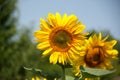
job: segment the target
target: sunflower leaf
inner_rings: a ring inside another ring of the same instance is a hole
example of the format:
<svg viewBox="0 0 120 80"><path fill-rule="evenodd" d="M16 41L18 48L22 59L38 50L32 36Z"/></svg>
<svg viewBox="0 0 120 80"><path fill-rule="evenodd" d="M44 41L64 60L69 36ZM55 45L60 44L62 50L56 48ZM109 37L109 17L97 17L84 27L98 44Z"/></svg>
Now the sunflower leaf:
<svg viewBox="0 0 120 80"><path fill-rule="evenodd" d="M40 69L32 68L30 68L24 67L25 70L31 71L35 73L35 74L39 74L39 75L48 79L51 78L51 79L54 78L52 79L56 78L60 78L62 76L58 74L50 74Z"/></svg>
<svg viewBox="0 0 120 80"><path fill-rule="evenodd" d="M90 78L91 77L96 77L94 76L98 77L96 76L102 76L114 73L116 70L110 70L98 69L89 68L81 66L80 69L83 75L84 74L88 74Z"/></svg>

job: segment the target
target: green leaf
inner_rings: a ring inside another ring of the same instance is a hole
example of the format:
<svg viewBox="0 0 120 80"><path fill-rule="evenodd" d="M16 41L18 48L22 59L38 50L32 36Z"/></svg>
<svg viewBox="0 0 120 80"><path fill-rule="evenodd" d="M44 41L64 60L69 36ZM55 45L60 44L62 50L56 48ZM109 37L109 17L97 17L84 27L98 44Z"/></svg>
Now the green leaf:
<svg viewBox="0 0 120 80"><path fill-rule="evenodd" d="M49 80L53 80L55 78L60 78L62 76L58 74L51 74L44 71L40 69L32 68L28 68L24 67L24 69L34 72L35 74L39 74L39 75L48 79Z"/></svg>
<svg viewBox="0 0 120 80"><path fill-rule="evenodd" d="M81 76L79 77L75 77L75 79L73 80L85 80L85 78L95 78L93 79L97 80L98 77L103 77L111 74L115 72L117 70L109 70L99 69L89 68L81 66L80 65Z"/></svg>
<svg viewBox="0 0 120 80"><path fill-rule="evenodd" d="M103 77L111 74L115 72L117 70L107 70L101 69L89 68L81 66L80 65L81 76L79 77L77 77L73 80L85 80L85 78L92 78L97 79L99 77Z"/></svg>
<svg viewBox="0 0 120 80"><path fill-rule="evenodd" d="M66 80L74 80L74 77L69 75L66 75Z"/></svg>
<svg viewBox="0 0 120 80"><path fill-rule="evenodd" d="M117 70L110 70L98 69L91 68L83 67L85 68L81 67L80 68L83 73L87 73L95 76L101 76L110 74L115 72ZM82 68L84 69L81 69Z"/></svg>

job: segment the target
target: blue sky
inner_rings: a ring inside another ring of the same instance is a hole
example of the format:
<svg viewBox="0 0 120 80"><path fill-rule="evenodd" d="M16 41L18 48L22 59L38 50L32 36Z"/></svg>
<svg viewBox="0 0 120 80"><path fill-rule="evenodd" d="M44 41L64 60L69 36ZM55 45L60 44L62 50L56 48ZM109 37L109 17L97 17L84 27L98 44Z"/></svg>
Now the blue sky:
<svg viewBox="0 0 120 80"><path fill-rule="evenodd" d="M69 14L67 15L74 14L79 18L79 21L82 21L83 24L86 25L86 31L95 30L99 31L104 30L109 30L114 37L118 39L120 39L120 0L19 0L18 3L18 8L20 12L19 20L19 24L20 24L19 28L25 28L21 26L24 25L28 26L28 28L32 29L32 33L33 32L38 29L39 29L39 23L40 25L39 19L41 18L45 18L49 12L55 14L57 12L58 12L63 15L65 13Z"/></svg>

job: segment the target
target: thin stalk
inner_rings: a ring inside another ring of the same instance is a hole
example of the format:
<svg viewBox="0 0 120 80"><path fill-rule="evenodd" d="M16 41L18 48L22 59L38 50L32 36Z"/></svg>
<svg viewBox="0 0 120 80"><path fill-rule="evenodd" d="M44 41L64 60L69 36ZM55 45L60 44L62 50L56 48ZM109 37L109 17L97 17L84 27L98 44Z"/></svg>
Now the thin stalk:
<svg viewBox="0 0 120 80"><path fill-rule="evenodd" d="M64 65L60 66L62 67L62 72L63 72L62 76L62 80L65 80L65 66Z"/></svg>

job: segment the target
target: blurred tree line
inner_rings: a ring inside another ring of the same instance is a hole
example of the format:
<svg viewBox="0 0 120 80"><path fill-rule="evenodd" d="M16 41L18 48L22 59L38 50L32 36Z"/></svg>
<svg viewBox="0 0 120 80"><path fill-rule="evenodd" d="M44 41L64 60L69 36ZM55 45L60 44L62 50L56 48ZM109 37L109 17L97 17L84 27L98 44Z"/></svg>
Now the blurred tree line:
<svg viewBox="0 0 120 80"><path fill-rule="evenodd" d="M28 29L22 30L22 32L19 36L18 32L21 32L21 30L16 30L17 24L17 20L19 19L12 14L16 11L16 6L17 0L0 0L0 80L26 80L24 79L32 80L30 79L34 76L32 72L28 71L27 71L22 67L32 67L39 68L51 74L61 74L61 68L57 65L53 65L49 64L48 59L48 57L44 58L41 58L41 55L42 51L37 50L35 46L37 46L31 40L31 36L29 35L31 32L32 31ZM120 40L116 46L116 48L120 50ZM120 72L119 72L115 75L120 75ZM17 37L17 38L15 37L16 35ZM120 70L118 67L119 71L120 71ZM112 35L111 38L112 40ZM67 73L69 73L68 71Z"/></svg>
<svg viewBox="0 0 120 80"><path fill-rule="evenodd" d="M23 79L25 75L25 69L24 71L23 66L27 61L28 63L27 57L28 57L32 56L35 50L34 49L34 45L32 43L28 34L28 31L24 32L23 33L17 41L11 39L17 34L16 25L17 27L17 18L13 16L13 14L16 9L16 4L17 0L0 0L0 79L3 80L19 80L17 79L23 80Z"/></svg>

